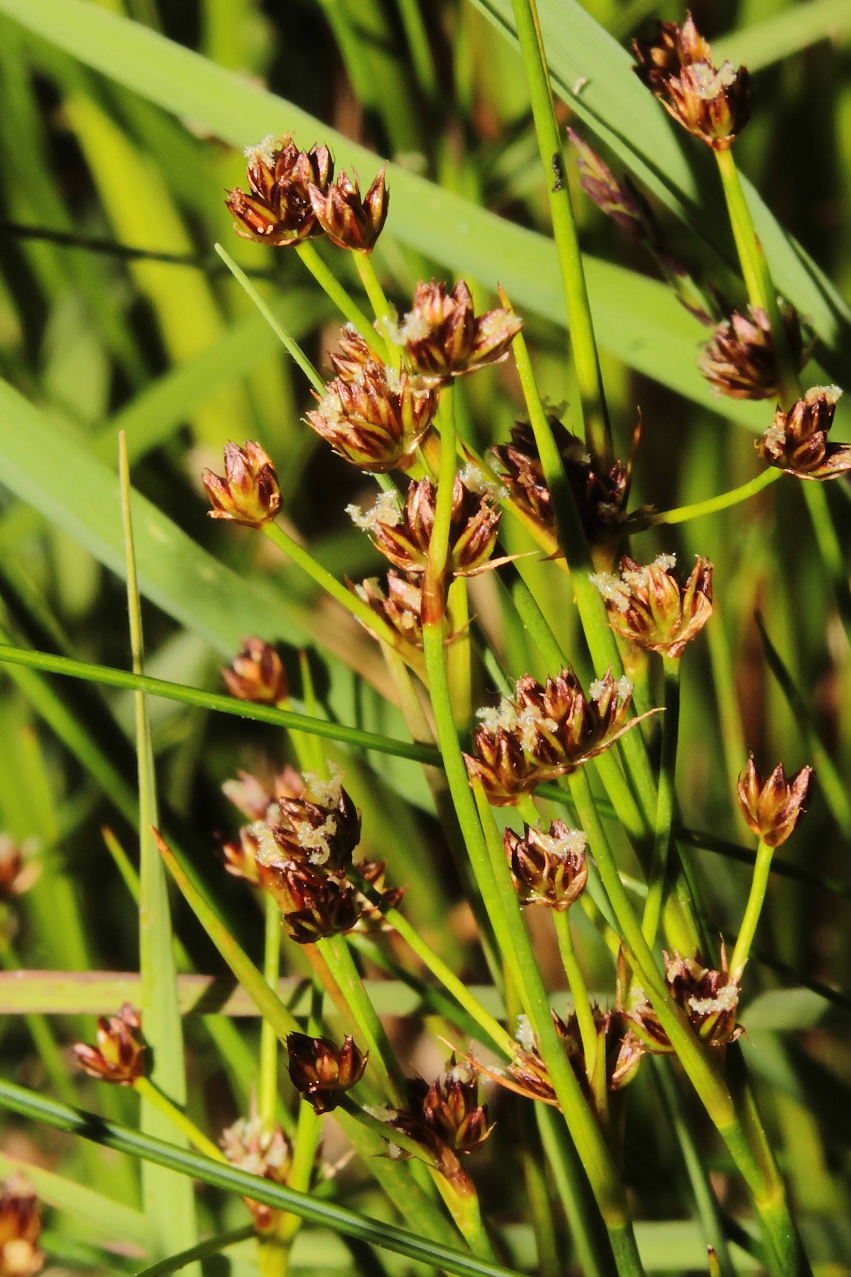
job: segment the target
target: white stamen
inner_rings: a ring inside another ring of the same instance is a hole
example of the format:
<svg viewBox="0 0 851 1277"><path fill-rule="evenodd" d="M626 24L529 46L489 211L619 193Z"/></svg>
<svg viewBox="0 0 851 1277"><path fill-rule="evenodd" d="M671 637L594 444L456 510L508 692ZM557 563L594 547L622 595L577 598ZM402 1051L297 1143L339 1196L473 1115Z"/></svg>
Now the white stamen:
<svg viewBox="0 0 851 1277"><path fill-rule="evenodd" d="M599 592L606 603L610 603L619 612L625 613L629 607L630 597L630 590L627 582L610 573L601 572L589 574L589 581Z"/></svg>
<svg viewBox="0 0 851 1277"><path fill-rule="evenodd" d="M528 1016L524 1014L520 1014L517 1018L517 1023L515 1033L515 1038L521 1047L527 1051L533 1051L536 1045L535 1040L535 1036Z"/></svg>
<svg viewBox="0 0 851 1277"><path fill-rule="evenodd" d="M365 511L355 504L348 505L345 510L357 528L369 532L374 532L379 524L392 527L398 526L402 520L402 515L396 495L393 491L383 491L377 497L373 505L369 510Z"/></svg>

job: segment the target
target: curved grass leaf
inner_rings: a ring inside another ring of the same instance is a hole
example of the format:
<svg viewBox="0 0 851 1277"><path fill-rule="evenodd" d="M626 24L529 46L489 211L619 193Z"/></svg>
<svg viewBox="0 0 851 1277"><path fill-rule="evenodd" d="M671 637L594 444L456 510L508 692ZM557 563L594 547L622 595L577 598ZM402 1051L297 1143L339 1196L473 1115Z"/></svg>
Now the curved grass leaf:
<svg viewBox="0 0 851 1277"><path fill-rule="evenodd" d="M340 166L357 166L364 177L376 168L376 157L298 107L144 27L81 0L31 0L23 11L13 0L0 0L0 10L42 37L139 94L238 147L272 132L293 131L302 138L320 138L332 147ZM389 230L399 239L456 272L491 282L497 262L500 281L516 306L564 323L564 312L554 246L548 238L509 223L395 164L388 165L392 209ZM588 259L586 269L599 340L607 350L644 373L733 420L756 428L758 405L725 400L723 406L693 366L702 330L662 285L622 268ZM636 141L627 147L632 168L649 168L645 179L655 190L664 175L670 202L688 219L700 217L698 188L657 105L628 72L625 90L620 81L626 54L580 9L581 19L570 9L565 18L569 36L577 36L576 66L587 47L594 66L606 67L605 110L624 114L639 139L646 123L648 156L658 142L660 175L655 179ZM829 346L839 342L838 300L829 303L798 261L796 280L782 278L783 290L801 306ZM765 230L771 240L786 240L773 221ZM675 196L679 183L685 183L689 191ZM629 102L617 107L622 91ZM576 70L570 83L588 71Z"/></svg>

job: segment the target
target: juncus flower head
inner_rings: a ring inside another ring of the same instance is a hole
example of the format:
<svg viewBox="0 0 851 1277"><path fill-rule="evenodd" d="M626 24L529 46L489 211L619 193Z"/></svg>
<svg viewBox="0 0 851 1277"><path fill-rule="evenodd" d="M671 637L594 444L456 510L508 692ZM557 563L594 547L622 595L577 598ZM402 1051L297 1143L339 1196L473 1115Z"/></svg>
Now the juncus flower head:
<svg viewBox="0 0 851 1277"><path fill-rule="evenodd" d="M836 404L841 394L837 386L813 387L786 412L778 405L773 423L761 438L755 442L756 451L766 463L805 480L826 480L851 471L851 444L828 443L828 434L833 423Z"/></svg>
<svg viewBox="0 0 851 1277"><path fill-rule="evenodd" d="M726 61L719 68L714 64L711 45L699 34L690 13L685 23L659 22L655 37L649 40L634 40L633 45L638 62L634 69L639 77L651 90L672 117L688 131L716 150L727 150L749 119L752 95L749 72L742 66L736 68Z"/></svg>

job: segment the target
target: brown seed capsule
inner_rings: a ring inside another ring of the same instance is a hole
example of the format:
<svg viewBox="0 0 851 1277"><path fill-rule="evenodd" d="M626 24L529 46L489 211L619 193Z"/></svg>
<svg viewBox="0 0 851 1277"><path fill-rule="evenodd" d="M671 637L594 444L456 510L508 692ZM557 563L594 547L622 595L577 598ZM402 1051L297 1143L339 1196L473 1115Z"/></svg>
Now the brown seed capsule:
<svg viewBox="0 0 851 1277"><path fill-rule="evenodd" d="M322 233L311 203L311 190L325 191L333 175L333 161L327 147L312 147L309 152L300 151L293 142L291 133L276 139L271 136L258 145L247 149L249 194L236 187L228 193L226 204L237 220L235 228L242 237L273 246L288 246Z"/></svg>
<svg viewBox="0 0 851 1277"><path fill-rule="evenodd" d="M504 846L521 903L525 905L541 904L564 912L580 897L587 883L588 867L586 854L587 838L581 831L570 829L564 821L558 820L551 823L548 833L525 824L523 837L510 829L503 831Z"/></svg>
<svg viewBox="0 0 851 1277"><path fill-rule="evenodd" d="M310 185L309 192L312 209L317 221L332 242L341 248L370 253L374 247L386 221L389 203L389 197L386 186L386 169L382 168L365 195L361 196L357 178L351 179L343 172L332 184L324 186Z"/></svg>
<svg viewBox="0 0 851 1277"><path fill-rule="evenodd" d="M453 1055L448 1063L447 1071L430 1084L419 1078L408 1079L408 1104L404 1110L397 1110L391 1120L391 1125L422 1146L426 1160L452 1183L457 1193L462 1196L473 1191L472 1183L462 1165L461 1158L480 1149L489 1137L493 1129L488 1123L487 1107L478 1103L478 1083L475 1069L469 1064L457 1064Z"/></svg>
<svg viewBox="0 0 851 1277"><path fill-rule="evenodd" d="M780 377L769 319L762 309L748 306L747 313L732 311L729 317L715 327L712 339L704 348L698 360L700 370L718 393L736 398L759 399L778 397ZM797 310L780 301L780 311L791 361L796 371L800 371L809 357L811 347L805 340Z"/></svg>
<svg viewBox="0 0 851 1277"><path fill-rule="evenodd" d="M41 1272L46 1257L38 1245L41 1233L40 1206L33 1187L23 1174L15 1173L0 1188L0 1276L5 1277L34 1277Z"/></svg>
<svg viewBox="0 0 851 1277"><path fill-rule="evenodd" d="M712 563L698 556L693 570L685 585L681 584L673 572L676 561L674 554L659 555L651 565L643 567L626 555L620 560L620 577L607 573L593 574L590 579L600 592L605 602L612 629L641 648L658 652L669 658L678 658L707 622L712 612Z"/></svg>
<svg viewBox="0 0 851 1277"><path fill-rule="evenodd" d="M382 588L377 577L369 578L358 584L350 583L350 588L365 602L394 630L402 644L420 650L423 646L422 619L422 582L390 570L386 576L386 588Z"/></svg>
<svg viewBox="0 0 851 1277"><path fill-rule="evenodd" d="M279 1124L270 1131L255 1112L249 1119L241 1118L221 1133L220 1144L228 1162L237 1167L275 1183L285 1183L291 1162L292 1149L289 1141ZM246 1203L252 1212L258 1230L262 1232L270 1231L281 1216L281 1211L250 1198L245 1198Z"/></svg>
<svg viewBox="0 0 851 1277"><path fill-rule="evenodd" d="M284 859L306 864L325 873L345 874L352 864L352 854L360 839L361 831L360 813L341 783L339 769L335 769L327 782L309 774L305 776L306 789L301 797L281 797L278 802L280 818L270 822L271 834Z"/></svg>
<svg viewBox="0 0 851 1277"><path fill-rule="evenodd" d="M6 832L0 835L0 902L9 903L27 891L36 882L41 872L41 866L34 862L35 844L31 839L21 843Z"/></svg>
<svg viewBox="0 0 851 1277"><path fill-rule="evenodd" d="M522 320L509 310L498 308L479 316L475 316L472 295L467 284L462 279L450 294L442 282L421 282L417 284L412 310L405 316L400 332L409 365L436 386L505 358L512 340L522 327Z"/></svg>
<svg viewBox="0 0 851 1277"><path fill-rule="evenodd" d="M731 979L724 957L721 970L706 969L699 960L665 953L666 984L674 1001L685 1013L693 1029L705 1044L714 1047L722 1047L738 1039L744 1030L737 1020L740 989L737 980ZM650 1054L671 1053L673 1048L655 1010L640 988L633 987L629 996L629 1004L623 1012L630 1023L632 1031Z"/></svg>
<svg viewBox="0 0 851 1277"><path fill-rule="evenodd" d="M615 1011L604 1011L595 1004L591 1004L591 1012L597 1035L595 1072L601 1069L600 1082L608 1093L621 1090L631 1081L638 1069L642 1052L621 1014ZM503 1079L493 1073L495 1080L531 1098L559 1107L558 1099L547 1069L538 1051L525 1017L518 1035L521 1045ZM575 1012L571 1012L566 1021L553 1012L553 1021L575 1075L590 1102L595 1104L595 1094L589 1078L584 1046Z"/></svg>
<svg viewBox="0 0 851 1277"><path fill-rule="evenodd" d="M231 666L221 669L222 676L232 696L247 701L264 704L276 704L287 699L289 692L286 674L282 660L276 648L261 638L252 636L244 639L242 651L233 658Z"/></svg>
<svg viewBox="0 0 851 1277"><path fill-rule="evenodd" d="M813 387L786 412L778 405L773 424L755 444L757 452L765 462L806 480L825 480L836 477L851 470L851 444L830 444L827 437L833 423L835 407L841 393L837 386Z"/></svg>
<svg viewBox="0 0 851 1277"><path fill-rule="evenodd" d="M633 46L639 64L633 70L651 90L672 117L688 131L716 150L727 150L750 118L752 96L749 72L742 66L735 68L726 60L719 69L713 62L711 46L699 33L690 14L683 26L670 22L659 22L656 36L650 40L633 40Z"/></svg>
<svg viewBox="0 0 851 1277"><path fill-rule="evenodd" d="M627 519L626 508L630 484L629 466L618 460L606 471L599 470L583 442L568 430L552 415L549 421L585 533L592 545L606 544L619 534ZM556 522L549 489L546 483L533 431L527 422L519 422L511 429L511 443L495 446L491 451L496 461L500 482L507 488L513 502L524 514L552 535L556 537Z"/></svg>
<svg viewBox="0 0 851 1277"><path fill-rule="evenodd" d="M418 378L392 368L375 359L368 359L357 372L354 366L346 370L354 374L347 378L339 377L326 385L317 408L306 413L307 423L329 443L339 455L362 470L379 473L395 469L405 469L413 462L414 454L430 428L438 407L438 395Z"/></svg>
<svg viewBox="0 0 851 1277"><path fill-rule="evenodd" d="M258 527L277 518L281 505L281 497L276 470L268 455L257 442L247 441L242 448L230 441L224 448L225 476L221 477L207 469L201 477L213 507L209 513L212 518L228 519L252 527Z"/></svg>
<svg viewBox="0 0 851 1277"><path fill-rule="evenodd" d="M121 1085L131 1085L145 1074L144 1054L146 1049L141 1034L141 1015L130 1003L125 1003L118 1016L103 1016L98 1019L98 1027L95 1046L78 1043L73 1046L78 1064L88 1074L101 1080Z"/></svg>
<svg viewBox="0 0 851 1277"><path fill-rule="evenodd" d="M530 792L539 784L567 774L606 749L640 720L627 721L633 685L626 678L615 680L611 671L591 685L587 697L573 671L566 669L543 685L527 674L517 682L514 699L504 698L497 709L479 710L478 717L483 721L473 737L477 757L465 755L470 779L481 784L491 805L514 805L522 794Z"/></svg>
<svg viewBox="0 0 851 1277"><path fill-rule="evenodd" d="M314 873L308 869L291 863L284 870L285 891L280 894L288 896L295 908L287 909L282 905L283 917L290 939L300 944L313 944L322 939L352 931L359 922L364 907L362 899L353 887L344 881Z"/></svg>
<svg viewBox="0 0 851 1277"><path fill-rule="evenodd" d="M364 514L354 505L346 509L356 525L368 531L373 544L396 566L412 576L419 576L425 572L434 524L437 488L427 477L409 485L404 506L401 510L393 493L381 493L370 511ZM449 536L450 570L458 575L473 572L489 558L495 545L501 514L486 496L472 491L457 477L453 487L453 500Z"/></svg>
<svg viewBox="0 0 851 1277"><path fill-rule="evenodd" d="M805 809L813 773L812 766L804 766L788 781L782 763L777 765L764 781L751 754L746 768L738 780L737 792L740 810L750 828L767 846L777 847L789 838Z"/></svg>
<svg viewBox="0 0 851 1277"><path fill-rule="evenodd" d="M361 1080L365 1071L369 1054L361 1051L350 1036L346 1035L342 1047L337 1047L330 1040L293 1032L287 1036L286 1043L289 1059L288 1071L293 1084L304 1100L310 1103L317 1114L331 1111L338 1106L344 1094Z"/></svg>

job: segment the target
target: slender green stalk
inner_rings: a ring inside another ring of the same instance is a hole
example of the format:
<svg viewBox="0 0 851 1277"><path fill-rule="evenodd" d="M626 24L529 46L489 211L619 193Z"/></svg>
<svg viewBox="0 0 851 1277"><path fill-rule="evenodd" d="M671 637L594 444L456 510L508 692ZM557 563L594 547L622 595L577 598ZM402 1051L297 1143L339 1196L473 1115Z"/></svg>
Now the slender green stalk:
<svg viewBox="0 0 851 1277"><path fill-rule="evenodd" d="M263 1017L261 1026L258 1079L258 1112L265 1131L274 1129L278 1105L278 1062L279 1040L275 1025ZM281 913L276 901L269 893L264 893L264 958L263 975L271 990L277 989L280 970L281 930Z"/></svg>
<svg viewBox="0 0 851 1277"><path fill-rule="evenodd" d="M194 878L190 868L158 834L158 844L167 868L210 939L254 1003L261 1015L272 1023L279 1037L284 1038L288 1033L299 1030L298 1022L268 985L262 973L251 961L225 926L206 894Z"/></svg>
<svg viewBox="0 0 851 1277"><path fill-rule="evenodd" d="M774 467L768 467L754 478L735 488L707 499L651 515L648 522L653 525L671 525L681 523L731 507L752 497L782 477L785 472L781 469Z"/></svg>
<svg viewBox="0 0 851 1277"><path fill-rule="evenodd" d="M787 409L800 397L801 389L798 373L793 364L785 328L782 319L776 289L772 280L764 250L755 228L742 186L732 148L713 151L720 173L732 229L750 303L753 307L762 309L768 317L777 361L780 398Z"/></svg>
<svg viewBox="0 0 851 1277"><path fill-rule="evenodd" d="M354 326L379 358L383 359L385 351L383 340L376 332L369 318L357 305L322 258L315 246L308 241L303 241L295 247L296 253L319 285L349 323Z"/></svg>
<svg viewBox="0 0 851 1277"><path fill-rule="evenodd" d="M223 1162L227 1161L223 1151L201 1131L182 1109L176 1105L147 1077L142 1076L134 1082L133 1087L139 1096L166 1117L167 1121L199 1152L212 1159Z"/></svg>
<svg viewBox="0 0 851 1277"><path fill-rule="evenodd" d="M369 1049L374 1067L383 1075L392 1103L398 1107L405 1105L405 1082L384 1028L365 989L353 957L343 936L332 936L318 942L318 947L342 993L364 1045Z"/></svg>
<svg viewBox="0 0 851 1277"><path fill-rule="evenodd" d="M653 856L649 880L649 885L642 923L642 930L649 946L654 946L664 904L675 803L676 764L679 732L680 664L679 658L663 656L665 688L665 713L663 717L660 765L657 792L657 802Z"/></svg>
<svg viewBox="0 0 851 1277"><path fill-rule="evenodd" d="M612 440L579 240L565 170L561 135L556 119L537 9L536 0L512 0L516 29L529 88L541 162L547 176L548 198L568 318L587 444L595 460L609 466L613 457Z"/></svg>
<svg viewBox="0 0 851 1277"><path fill-rule="evenodd" d="M461 1277L519 1277L515 1271L477 1257L425 1235L421 1236L386 1222L374 1220L312 1194L304 1193L151 1137L0 1079L0 1106L47 1126L75 1134L134 1157L154 1162L216 1187L261 1201L275 1209L290 1211L310 1222L409 1257L422 1263L442 1268Z"/></svg>
<svg viewBox="0 0 851 1277"><path fill-rule="evenodd" d="M392 926L427 968L484 1032L494 1045L510 1059L516 1050L516 1042L503 1026L482 1005L471 993L469 988L422 938L417 930L397 908L385 911L384 918Z"/></svg>
<svg viewBox="0 0 851 1277"><path fill-rule="evenodd" d="M758 844L752 879L747 903L730 963L731 978L737 980L741 977L749 957L751 947L764 903L769 881L774 848L760 839Z"/></svg>
<svg viewBox="0 0 851 1277"><path fill-rule="evenodd" d="M560 1115L548 1105L538 1104L534 1109L547 1164L566 1217L576 1255L582 1271L588 1275L614 1272L614 1257L608 1235L590 1189L589 1182L568 1131Z"/></svg>
<svg viewBox="0 0 851 1277"><path fill-rule="evenodd" d="M440 475L435 515L423 595L423 634L428 683L440 748L455 809L478 886L505 960L511 962L512 974L522 992L525 1009L536 1034L558 1098L608 1228L614 1252L622 1251L621 1277L636 1277L643 1272L630 1225L623 1189L602 1134L588 1106L555 1031L545 991L530 940L522 920L510 873L486 800L479 789L474 799L459 746L448 680L445 647L445 583L456 445L453 418L450 412L442 421Z"/></svg>
<svg viewBox="0 0 851 1277"><path fill-rule="evenodd" d="M620 1177L598 1124L584 1096L553 1024L548 996L544 987L530 938L523 921L501 840L488 803L479 785L474 784L473 791L484 836L492 894L499 917L493 918L496 935L510 968L565 1120L586 1172L608 1231L612 1248L619 1261L617 1272L621 1274L641 1274L643 1270L634 1239Z"/></svg>
<svg viewBox="0 0 851 1277"><path fill-rule="evenodd" d="M587 781L581 769L571 779L572 794L591 844L600 874L640 981L692 1085L728 1147L750 1191L763 1224L770 1251L768 1262L774 1276L809 1270L786 1266L794 1240L796 1264L800 1263L800 1247L786 1200L784 1187L767 1142L756 1142L723 1077L719 1060L699 1043L683 1015L670 999L653 953L648 946L620 879L603 827L596 815Z"/></svg>
<svg viewBox="0 0 851 1277"><path fill-rule="evenodd" d="M257 309L281 341L287 352L314 388L320 393L324 393L324 382L316 369L298 344L286 330L265 301L259 291L244 272L227 252L220 243L214 243L214 249Z"/></svg>
<svg viewBox="0 0 851 1277"><path fill-rule="evenodd" d="M384 356L388 363L398 367L401 362L402 351L400 346L392 341L389 330L396 320L396 309L388 302L374 265L372 254L355 251L353 257L358 274L373 310L375 318L375 325L384 343Z"/></svg>
<svg viewBox="0 0 851 1277"><path fill-rule="evenodd" d="M673 1076L667 1061L659 1057L652 1057L653 1076L657 1083L670 1121L679 1144L707 1244L713 1246L717 1259L717 1277L736 1277L736 1271L729 1249L719 1208L701 1152L695 1140L680 1088L679 1078Z"/></svg>
<svg viewBox="0 0 851 1277"><path fill-rule="evenodd" d="M135 1277L173 1277L174 1273L182 1269L189 1261L218 1257L229 1247L251 1238L255 1232L254 1222L208 1238L194 1246L136 1271Z"/></svg>
<svg viewBox="0 0 851 1277"><path fill-rule="evenodd" d="M576 954L569 919L569 910L554 910L553 917L559 949L573 1002L582 1042L586 1071L589 1081L593 1079L597 1052L598 1038L591 1007L591 1003L586 982Z"/></svg>
<svg viewBox="0 0 851 1277"><path fill-rule="evenodd" d="M276 523L267 523L262 526L262 532L324 590L380 639L399 651L400 640L391 627L356 594L341 583L293 538Z"/></svg>
<svg viewBox="0 0 851 1277"><path fill-rule="evenodd" d="M115 687L141 690L148 694L219 712L321 737L382 753L389 753L433 766L440 765L440 753L430 745L396 739L301 714L275 706L257 704L148 676L0 643L0 661ZM109 788L112 795L123 793L123 783L116 771L115 786Z"/></svg>

